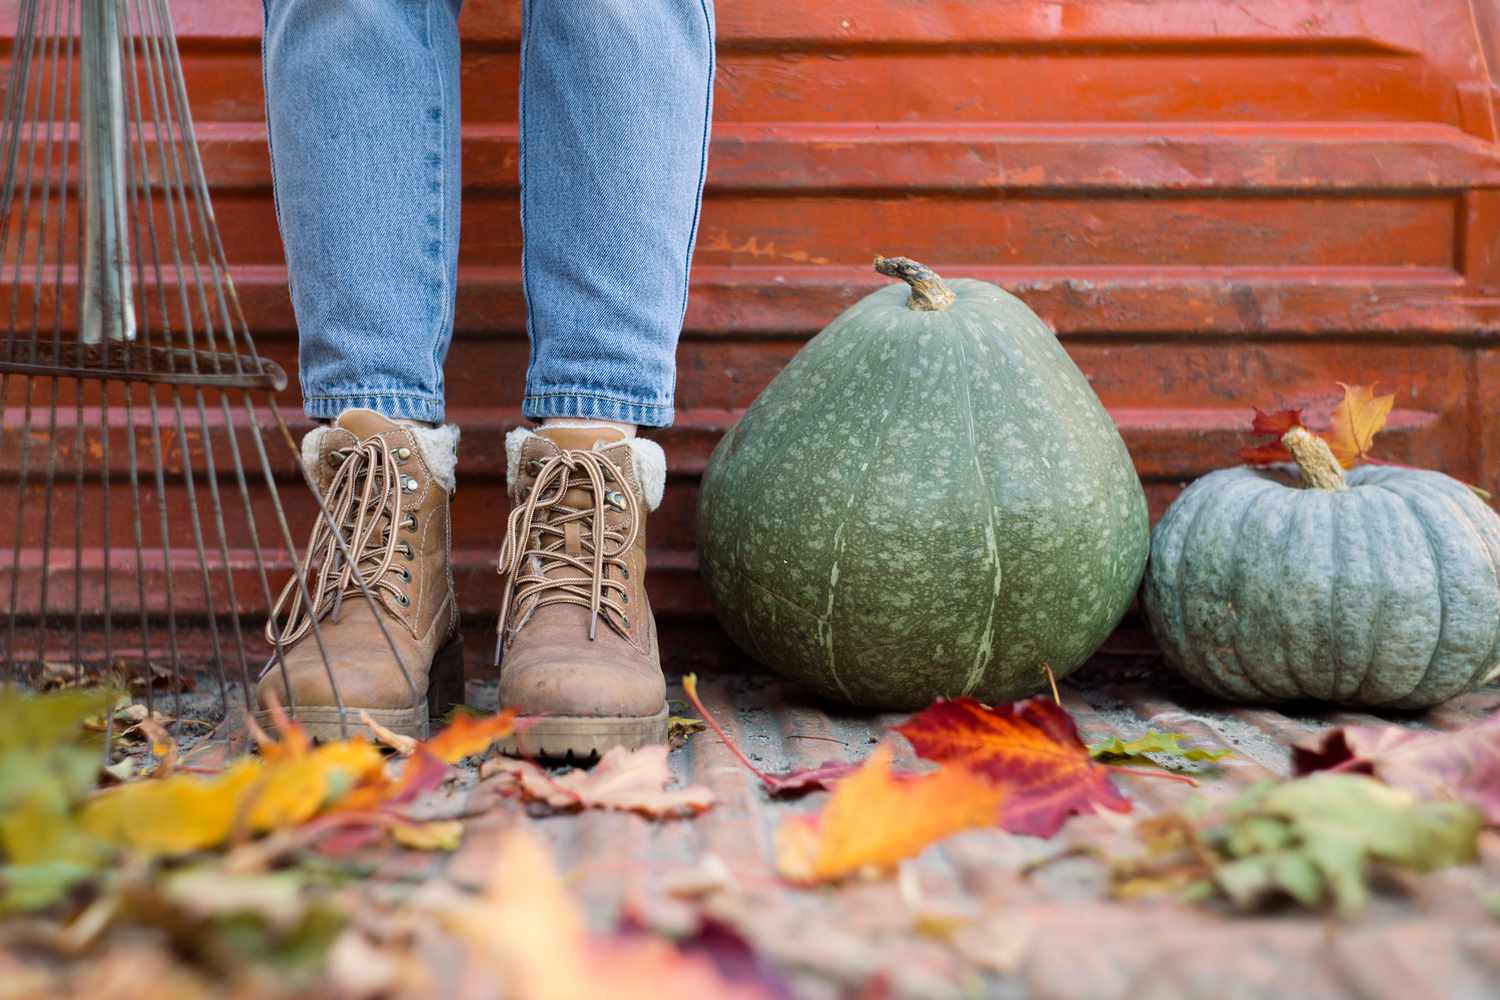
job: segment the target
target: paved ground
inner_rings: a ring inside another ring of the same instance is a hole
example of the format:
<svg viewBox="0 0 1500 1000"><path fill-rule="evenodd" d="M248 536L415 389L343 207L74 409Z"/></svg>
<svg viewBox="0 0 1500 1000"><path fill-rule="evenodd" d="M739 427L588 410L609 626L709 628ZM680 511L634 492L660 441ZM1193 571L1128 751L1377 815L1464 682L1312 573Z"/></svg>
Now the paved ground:
<svg viewBox="0 0 1500 1000"><path fill-rule="evenodd" d="M1117 833L1122 820L1105 816L1074 819L1053 842L983 830L959 835L926 852L897 878L810 891L788 889L775 878L771 861L772 834L784 814L819 807L820 794L793 803L772 801L711 733L699 733L671 756L678 777L711 786L720 803L693 821L651 822L628 814L594 812L534 819L601 927L628 913L666 928L689 917L675 892L690 884L723 885L703 902L743 930L760 950L794 978L799 994L830 998L881 980L898 996L1163 997L1479 997L1500 995L1500 924L1484 909L1485 896L1500 890L1500 836L1487 835L1483 865L1383 885L1365 915L1352 925L1289 911L1251 917L1168 901L1108 902L1099 865L1086 859L1065 861L1025 878L1018 869L1081 838ZM1158 677L1118 672L1085 676L1064 687L1063 698L1088 740L1154 729L1185 732L1202 744L1230 748L1236 755L1201 778L1205 794L1230 794L1259 779L1288 772L1287 744L1334 724L1377 721L1374 716L1352 712L1284 713L1258 708L1227 708L1163 686ZM758 676L718 676L700 683L706 704L756 762L771 771L866 754L896 716L871 718L812 703L785 684ZM479 877L498 834L522 809L511 802L493 803L481 785L468 803L496 807L472 827L462 850L446 861L425 861L461 881ZM1500 690L1486 689L1422 716L1394 719L1417 727L1456 728L1500 706ZM1142 815L1179 805L1195 791L1180 784L1124 777L1117 779ZM470 700L493 703L493 686L471 685Z"/></svg>
<svg viewBox="0 0 1500 1000"><path fill-rule="evenodd" d="M1234 756L1199 773L1201 787L1122 776L1115 780L1136 803L1135 815L1076 817L1050 842L988 830L960 834L930 849L894 877L811 890L789 888L774 875L773 834L786 814L821 808L824 793L793 801L772 800L711 732L699 732L669 757L678 779L710 786L719 801L697 819L653 822L628 813L592 811L557 816L498 796L471 765L425 808L429 817L477 813L455 854L379 851L368 856L367 893L400 895L440 880L479 887L490 873L496 846L509 828L524 821L545 837L595 925L606 929L626 917L666 931L684 929L705 911L733 925L790 980L797 996L1184 998L1359 997L1490 997L1500 995L1500 923L1485 905L1500 898L1500 834L1485 834L1481 865L1382 883L1365 915L1353 923L1287 910L1249 917L1165 899L1110 901L1102 864L1084 857L1061 861L1024 876L1023 866L1066 849L1071 842L1123 843L1132 820L1178 807L1194 794L1230 796L1262 778L1288 774L1290 745L1332 725L1386 721L1419 728L1456 729L1500 708L1500 688L1488 688L1421 715L1375 716L1356 712L1227 707L1186 690L1150 666L1114 666L1075 674L1061 694L1087 742L1156 730L1186 733L1196 744L1231 749ZM790 685L758 674L714 674L699 682L706 705L759 767L776 771L865 756L900 715L872 716L813 702ZM210 716L218 694L207 682L183 697L182 717ZM467 701L478 708L494 709L494 683L470 683ZM177 727L186 751L203 727ZM157 706L174 709L170 694Z"/></svg>

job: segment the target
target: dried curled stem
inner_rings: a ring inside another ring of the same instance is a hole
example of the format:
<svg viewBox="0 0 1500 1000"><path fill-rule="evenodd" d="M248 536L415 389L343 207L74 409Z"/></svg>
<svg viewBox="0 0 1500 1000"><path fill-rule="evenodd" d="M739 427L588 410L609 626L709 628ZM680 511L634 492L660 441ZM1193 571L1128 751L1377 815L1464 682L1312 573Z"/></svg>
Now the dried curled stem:
<svg viewBox="0 0 1500 1000"><path fill-rule="evenodd" d="M941 311L951 306L955 300L955 295L932 269L925 265L905 257L886 257L876 255L873 268L880 274L905 281L911 287L911 293L907 301L908 308L921 311Z"/></svg>

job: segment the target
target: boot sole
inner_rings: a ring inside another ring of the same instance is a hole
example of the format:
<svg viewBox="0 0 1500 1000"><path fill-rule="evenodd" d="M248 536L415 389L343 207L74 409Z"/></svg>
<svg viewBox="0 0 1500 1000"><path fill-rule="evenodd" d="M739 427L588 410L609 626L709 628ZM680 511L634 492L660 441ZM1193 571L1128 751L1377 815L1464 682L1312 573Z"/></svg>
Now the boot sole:
<svg viewBox="0 0 1500 1000"><path fill-rule="evenodd" d="M433 729L432 720L440 720L464 700L463 655L462 633L453 636L435 655L430 668L426 704L403 709L362 709L375 723L397 734L421 740L427 739ZM360 719L361 706L346 705L342 713L336 706L310 706L296 705L288 714L312 739L325 742L360 736L375 741L375 734ZM255 722L267 733L274 733L275 723L271 712L258 710L252 713Z"/></svg>
<svg viewBox="0 0 1500 1000"><path fill-rule="evenodd" d="M430 722L425 708L407 709L363 709L347 706L343 713L344 725L340 725L340 711L335 707L316 706L308 707L298 706L292 714L294 720L312 740L326 742L361 736L374 741L376 736L362 721L360 711L364 712L377 724L397 734L423 740L429 736ZM274 733L274 720L269 712L255 711L253 716L257 724L268 733Z"/></svg>
<svg viewBox="0 0 1500 1000"><path fill-rule="evenodd" d="M630 750L668 742L668 708L664 707L653 716L633 717L545 716L530 722L524 730L499 742L499 751L510 756L586 761L598 758L612 748L621 747Z"/></svg>

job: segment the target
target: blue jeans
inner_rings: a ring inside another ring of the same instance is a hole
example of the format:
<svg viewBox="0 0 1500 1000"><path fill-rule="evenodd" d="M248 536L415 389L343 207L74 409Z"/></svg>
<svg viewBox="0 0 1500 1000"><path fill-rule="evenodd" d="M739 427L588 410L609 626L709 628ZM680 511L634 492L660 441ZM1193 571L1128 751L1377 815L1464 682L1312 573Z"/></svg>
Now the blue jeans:
<svg viewBox="0 0 1500 1000"><path fill-rule="evenodd" d="M528 418L589 417L661 427L672 422L676 343L683 319L707 153L714 62L712 0L525 0L521 49L520 166L524 285L532 350L522 410ZM459 0L265 0L264 72L276 202L299 332L302 392L307 415L326 420L351 407L368 407L391 416L441 422L444 415L443 365L453 330L460 215Z"/></svg>

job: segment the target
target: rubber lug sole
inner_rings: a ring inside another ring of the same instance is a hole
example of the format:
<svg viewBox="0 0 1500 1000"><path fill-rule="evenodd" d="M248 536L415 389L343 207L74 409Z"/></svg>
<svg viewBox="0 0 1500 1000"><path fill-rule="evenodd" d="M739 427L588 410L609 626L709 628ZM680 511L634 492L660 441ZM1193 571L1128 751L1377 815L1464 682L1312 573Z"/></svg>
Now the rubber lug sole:
<svg viewBox="0 0 1500 1000"><path fill-rule="evenodd" d="M668 708L664 706L657 714L644 717L545 716L533 721L522 731L499 742L499 750L506 755L564 760L571 759L582 762L596 759L612 748L622 747L628 750L668 743Z"/></svg>

